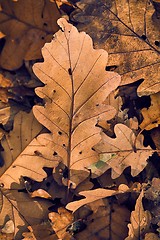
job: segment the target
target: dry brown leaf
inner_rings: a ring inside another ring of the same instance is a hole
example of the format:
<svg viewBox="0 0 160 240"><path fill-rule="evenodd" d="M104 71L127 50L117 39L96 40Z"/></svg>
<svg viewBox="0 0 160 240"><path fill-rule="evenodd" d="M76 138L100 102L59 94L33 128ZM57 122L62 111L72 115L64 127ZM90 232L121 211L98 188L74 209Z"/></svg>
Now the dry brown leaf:
<svg viewBox="0 0 160 240"><path fill-rule="evenodd" d="M68 211L64 208L62 207L58 209L58 213L54 212L49 213L49 218L53 224L52 227L59 239L67 240L71 240L71 235L67 232L66 231L67 226L68 226L72 223L74 218L71 212Z"/></svg>
<svg viewBox="0 0 160 240"><path fill-rule="evenodd" d="M76 28L70 24L69 25L65 19L59 19L58 23L62 29L56 33L54 40L50 43L46 44L42 51L44 59L44 63L36 63L34 66L34 72L41 80L45 85L45 87L37 88L36 92L38 96L44 99L45 103L45 107L41 106L34 106L34 113L39 122L49 129L53 135L48 133L48 136L53 154L58 157L59 156L70 171L71 182L74 175L74 184L78 184L82 181L81 178L82 174L77 175L77 179L72 172L75 170L84 171L88 174L86 169L89 165L97 160L98 155L92 148L100 139L100 128L95 126L97 122L103 118L107 120L112 118L116 112L112 106L106 106L103 102L109 93L115 89L119 85L120 81L119 75L113 72L106 72L105 68L108 56L106 51L93 49L91 38L83 32L79 33ZM38 136L42 139L41 144L45 145L42 138ZM87 64L84 63L87 57Z"/></svg>
<svg viewBox="0 0 160 240"><path fill-rule="evenodd" d="M21 110L25 109L25 107L24 109L22 105L21 108L19 105L14 102L6 103L4 103L0 102L0 124L2 124L4 126L5 130L11 130L14 118L17 113Z"/></svg>
<svg viewBox="0 0 160 240"><path fill-rule="evenodd" d="M142 200L144 196L143 189L139 196L136 202L135 209L136 210L132 211L130 221L132 222L129 224L128 225L129 230L128 237L124 239L127 240L139 240L142 236L142 235L146 233L150 225L151 221L151 215L149 211L144 211L143 204L142 205Z"/></svg>
<svg viewBox="0 0 160 240"><path fill-rule="evenodd" d="M158 18L154 12L155 11L150 1L146 0L134 0L130 1L126 0L114 0L116 1L109 0L105 1L101 0L83 0L78 3L78 8L72 14L72 20L76 22L77 28L86 32L92 37L96 47L106 49L109 53L109 59L108 66L113 66L122 77L122 85L134 82L140 79L144 79L144 82L139 86L138 91L139 96L152 94L158 92L160 88L159 86L160 82L159 78L160 64L159 60L160 32L160 18Z"/></svg>
<svg viewBox="0 0 160 240"><path fill-rule="evenodd" d="M25 237L22 239L27 240L41 240L39 239L48 240L58 240L57 236L55 235L57 234L51 234L53 230L52 229L51 225L48 220L48 222L43 222L40 224L29 226L28 225L28 230L31 232L26 232L22 234Z"/></svg>
<svg viewBox="0 0 160 240"><path fill-rule="evenodd" d="M125 168L131 166L131 172L132 176L136 176L137 175L144 169L147 164L147 160L149 156L151 156L154 151L149 147L144 147L143 144L143 136L139 135L137 139L135 135L131 129L126 126L122 124L117 124L114 129L116 136L116 138L112 138L108 137L105 133L101 133L102 139L94 148L98 151L100 152L100 160L96 163L99 167L96 166L96 170L94 166L95 165L90 165L91 171L93 166L93 170L97 175L97 172L103 170L103 172L109 169L110 168L112 168L112 178L116 178L121 175L121 174ZM136 138L136 149L134 149L135 140Z"/></svg>
<svg viewBox="0 0 160 240"><path fill-rule="evenodd" d="M135 190L131 188L130 190L128 186L124 184L120 184L118 188L118 190L111 190L100 188L99 188L92 190L79 192L79 194L85 197L85 199L83 199L76 201L68 203L66 207L69 210L74 212L82 206L84 205L100 199L115 195L122 193L129 192L133 190Z"/></svg>
<svg viewBox="0 0 160 240"><path fill-rule="evenodd" d="M92 239L97 240L104 239L102 240L109 239L120 240L124 239L127 235L127 223L129 220L130 213L128 209L122 206L120 206L111 202L106 199L104 200L99 200L89 204L88 205L93 212L93 214L88 216L87 218L85 224L86 222L87 228L75 235L76 240L78 240L85 239L83 240Z"/></svg>
<svg viewBox="0 0 160 240"><path fill-rule="evenodd" d="M154 233L146 233L145 235L145 239L143 240L159 240L159 237Z"/></svg>
<svg viewBox="0 0 160 240"><path fill-rule="evenodd" d="M52 2L54 2L55 1L57 5L59 8L64 4L69 5L67 6L72 6L72 4L66 0L49 0Z"/></svg>
<svg viewBox="0 0 160 240"><path fill-rule="evenodd" d="M5 103L8 102L9 93L8 92L8 88L13 86L13 84L10 79L6 78L0 73L0 101L5 102Z"/></svg>
<svg viewBox="0 0 160 240"><path fill-rule="evenodd" d="M67 204L66 208L69 210L74 212L82 206L84 205L100 199L110 196L114 195L116 192L115 190L111 190L103 189L99 188L101 189L97 189L88 191L83 191L79 193L81 195L85 197L85 199L83 199L69 203Z"/></svg>
<svg viewBox="0 0 160 240"><path fill-rule="evenodd" d="M160 124L160 92L157 93L150 96L151 98L151 106L147 109L148 108L143 108L141 111L142 114L144 119L143 120L141 124L139 125L141 129L150 130L156 127Z"/></svg>
<svg viewBox="0 0 160 240"><path fill-rule="evenodd" d="M23 151L30 142L41 132L43 128L41 124L35 119L32 112L28 113L23 112L19 112L16 116L14 120L14 125L13 130L9 133L5 135L1 141L1 143L4 149L5 150L1 153L5 163L3 167L0 168L0 182L4 184L5 188L10 188L10 184L12 184L13 180L17 180L22 174L21 170L17 176L16 173L16 163L13 165L16 159ZM25 166L27 170L23 169L25 176L25 171L29 170L29 162L27 162ZM22 165L20 163L19 167L22 171L22 166L25 163L22 163ZM32 160L33 164L35 163Z"/></svg>
<svg viewBox="0 0 160 240"><path fill-rule="evenodd" d="M0 226L4 226L6 223L8 218L14 222L15 231L14 234L14 239L17 240L21 239L21 235L26 229L28 225L38 224L42 222L43 220L47 220L48 218L48 212L49 214L48 208L52 205L51 203L47 201L43 201L42 199L35 200L30 198L28 194L23 192L18 192L19 186L20 185L16 185L14 182L11 187L12 187L12 190L1 189L0 192L0 198L2 203L0 207L1 207L0 216Z"/></svg>
<svg viewBox="0 0 160 240"><path fill-rule="evenodd" d="M0 0L1 9L0 14L0 31L7 36L5 38L6 40L5 45L0 55L0 66L6 69L11 70L19 68L22 64L24 59L29 60L37 59L41 58L41 49L44 44L52 39L52 35L59 29L56 22L60 15L56 3L48 0L44 1L34 0L25 1L25 0L14 1L10 0Z"/></svg>

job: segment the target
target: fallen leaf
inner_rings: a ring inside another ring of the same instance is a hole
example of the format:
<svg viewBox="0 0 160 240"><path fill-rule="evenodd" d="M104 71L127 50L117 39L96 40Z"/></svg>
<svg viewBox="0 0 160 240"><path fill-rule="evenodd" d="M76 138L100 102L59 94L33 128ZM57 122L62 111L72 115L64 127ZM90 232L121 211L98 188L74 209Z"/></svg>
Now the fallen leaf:
<svg viewBox="0 0 160 240"><path fill-rule="evenodd" d="M22 192L19 191L20 186L15 184L16 183L12 183L12 190L1 188L0 193L0 198L2 203L1 207L0 216L0 226L4 226L6 223L8 218L13 221L15 230L14 233L14 239L17 240L21 239L21 235L26 229L28 225L39 224L44 220L47 220L49 211L48 208L52 205L51 203L47 201L43 201L42 199L35 200L29 197L30 196L26 193Z"/></svg>
<svg viewBox="0 0 160 240"><path fill-rule="evenodd" d="M26 232L22 234L25 237L22 239L27 240L31 240L31 239L35 240L39 239L48 240L58 240L57 236L55 235L57 234L52 234L52 230L53 232L51 225L48 220L48 222L43 222L40 224L29 226L28 225L28 230L31 232Z"/></svg>
<svg viewBox="0 0 160 240"><path fill-rule="evenodd" d="M14 120L14 125L13 130L9 133L5 135L1 141L2 147L3 145L4 150L1 154L5 162L4 166L0 168L0 181L5 178L5 173L8 177L8 173L6 173L8 169L14 162L18 156L33 139L35 137L42 131L42 125L38 123L36 119L34 117L32 111L28 114L24 112L19 112L16 116ZM12 170L13 179L12 179L10 174L10 179L9 183L6 179L7 185L5 188L10 188L10 185L12 182L14 178L15 172ZM12 165L11 169L15 168ZM25 127L28 126L28 129Z"/></svg>
<svg viewBox="0 0 160 240"><path fill-rule="evenodd" d="M112 178L116 178L121 175L121 174L125 168L131 166L131 172L132 176L136 176L137 175L144 169L147 164L147 161L148 157L152 155L154 151L149 147L144 147L143 144L143 136L139 135L137 139L135 135L131 129L126 126L122 124L117 124L114 129L116 136L116 138L112 138L108 137L105 133L101 133L102 139L94 148L100 153L100 158L99 163L101 160L102 170L104 171L109 170L107 169L112 168ZM136 149L134 149L135 139L137 140L136 143ZM95 175L97 172L97 170L95 170Z"/></svg>
<svg viewBox="0 0 160 240"><path fill-rule="evenodd" d="M55 2L48 1L31 0L27 1L23 0L16 1L8 0L10 1L2 0L0 2L1 7L0 16L0 31L7 36L4 38L6 39L5 46L4 46L0 55L0 64L4 69L13 70L19 68L23 64L23 60L32 60L41 58L41 48L43 47L44 43L49 41L52 39L52 35L59 29L56 22L59 17L60 17L60 13L57 7Z"/></svg>
<svg viewBox="0 0 160 240"><path fill-rule="evenodd" d="M98 189L86 191L83 191L79 193L81 195L85 197L85 199L83 199L69 203L67 204L66 208L69 210L74 212L82 206L84 205L100 199L110 196L114 195L116 192L115 190L111 190L103 189L100 188Z"/></svg>
<svg viewBox="0 0 160 240"><path fill-rule="evenodd" d="M142 114L144 119L143 120L141 124L139 125L141 129L150 130L156 127L160 124L160 92L152 95L150 95L151 99L151 106L147 109L148 108L143 108L141 111Z"/></svg>
<svg viewBox="0 0 160 240"><path fill-rule="evenodd" d="M72 4L66 0L49 0L52 2L56 2L56 3L59 8L64 4L69 5L67 6L72 6Z"/></svg>
<svg viewBox="0 0 160 240"><path fill-rule="evenodd" d="M136 210L132 211L130 221L132 222L129 224L128 225L129 230L128 237L124 239L127 240L139 240L141 236L145 234L147 231L150 225L151 221L151 215L149 211L144 211L143 204L142 205L142 200L144 196L143 189L139 196L136 202L135 209Z"/></svg>
<svg viewBox="0 0 160 240"><path fill-rule="evenodd" d="M0 102L0 124L2 124L5 130L11 130L12 128L14 118L17 113L21 110L26 110L26 108L22 106L20 106L16 103L11 101L10 103L4 103Z"/></svg>
<svg viewBox="0 0 160 240"><path fill-rule="evenodd" d="M145 239L143 240L159 240L159 237L154 233L146 233L145 235Z"/></svg>
<svg viewBox="0 0 160 240"><path fill-rule="evenodd" d="M108 66L116 68L116 70L122 77L121 85L132 83L140 79L144 79L143 83L138 88L138 95L140 96L153 94L159 91L159 75L160 67L159 58L160 20L153 11L155 11L150 1L145 0L134 0L130 1L126 0L117 0L115 1L109 0L105 2L102 0L96 1L83 0L77 3L78 7L71 15L71 19L76 22L76 25L79 30L87 32L93 39L95 47L106 49L109 54L109 59Z"/></svg>
<svg viewBox="0 0 160 240"><path fill-rule="evenodd" d="M36 75L45 85L45 87L37 88L36 92L38 96L44 99L45 106L34 106L34 114L38 121L51 131L53 134L48 134L51 143L51 147L53 154L60 157L70 172L69 175L73 177L72 171L77 170L84 171L88 174L86 169L89 165L97 160L98 155L92 148L100 139L100 133L101 129L95 126L97 122L103 118L107 120L112 118L115 113L114 107L104 105L103 103L107 96L111 92L119 85L120 81L119 75L113 72L106 72L105 68L107 60L107 52L102 50L94 50L92 44L91 38L83 32L79 33L76 28L70 24L64 19L59 19L58 23L62 29L55 34L55 37L51 43L46 44L42 51L44 59L44 63L36 63L33 68ZM74 180L75 186L81 182L81 175L77 175L77 180L75 175ZM84 63L87 56L87 64Z"/></svg>
<svg viewBox="0 0 160 240"><path fill-rule="evenodd" d="M52 227L59 239L67 240L71 240L71 235L67 232L66 231L67 226L71 224L72 223L74 218L72 214L72 213L65 209L65 208L62 207L58 209L58 213L54 212L49 213L49 218L53 224Z"/></svg>
<svg viewBox="0 0 160 240"><path fill-rule="evenodd" d="M115 204L111 201L107 201L109 200L107 199L103 200L99 200L95 201L92 203L88 204L88 205L93 212L92 214L88 216L85 222L87 226L84 230L80 232L75 235L76 240L87 239L92 239L96 240L103 239L109 239L120 240L124 239L127 235L127 223L129 220L130 213L128 209L126 207Z"/></svg>

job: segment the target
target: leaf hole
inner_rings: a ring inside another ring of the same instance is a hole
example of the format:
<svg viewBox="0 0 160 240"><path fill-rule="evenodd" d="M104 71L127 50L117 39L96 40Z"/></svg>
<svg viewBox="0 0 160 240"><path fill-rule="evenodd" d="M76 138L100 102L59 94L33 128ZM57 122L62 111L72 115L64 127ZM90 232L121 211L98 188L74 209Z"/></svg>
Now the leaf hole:
<svg viewBox="0 0 160 240"><path fill-rule="evenodd" d="M108 71L113 71L118 67L116 65L112 65L110 66L106 66L105 70Z"/></svg>
<svg viewBox="0 0 160 240"><path fill-rule="evenodd" d="M156 40L155 43L156 46L160 46L160 42Z"/></svg>
<svg viewBox="0 0 160 240"><path fill-rule="evenodd" d="M82 154L82 151L80 151L79 154Z"/></svg>
<svg viewBox="0 0 160 240"><path fill-rule="evenodd" d="M42 36L41 39L44 40L44 36Z"/></svg>
<svg viewBox="0 0 160 240"><path fill-rule="evenodd" d="M57 132L59 133L57 134L62 135L62 132L60 131Z"/></svg>
<svg viewBox="0 0 160 240"><path fill-rule="evenodd" d="M53 90L53 93L56 93L56 90Z"/></svg>
<svg viewBox="0 0 160 240"><path fill-rule="evenodd" d="M67 147L66 146L63 142L63 147Z"/></svg>
<svg viewBox="0 0 160 240"><path fill-rule="evenodd" d="M145 40L147 39L146 35L143 34L141 37L144 41Z"/></svg>
<svg viewBox="0 0 160 240"><path fill-rule="evenodd" d="M12 165L12 168L16 168L15 164L13 167Z"/></svg>
<svg viewBox="0 0 160 240"><path fill-rule="evenodd" d="M44 23L43 26L45 26L45 27L49 25L46 23Z"/></svg>
<svg viewBox="0 0 160 240"><path fill-rule="evenodd" d="M57 152L54 151L53 156L57 156L58 155Z"/></svg>
<svg viewBox="0 0 160 240"><path fill-rule="evenodd" d="M95 150L92 146L91 150L95 151Z"/></svg>
<svg viewBox="0 0 160 240"><path fill-rule="evenodd" d="M96 104L97 108L99 105L100 104Z"/></svg>

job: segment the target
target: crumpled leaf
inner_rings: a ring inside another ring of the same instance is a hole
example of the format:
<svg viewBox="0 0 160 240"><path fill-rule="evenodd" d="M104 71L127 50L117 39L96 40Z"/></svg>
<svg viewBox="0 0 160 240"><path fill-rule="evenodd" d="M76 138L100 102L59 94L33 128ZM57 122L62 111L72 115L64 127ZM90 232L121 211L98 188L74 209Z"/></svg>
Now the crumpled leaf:
<svg viewBox="0 0 160 240"><path fill-rule="evenodd" d="M32 110L29 114L24 112L19 112L15 117L13 130L9 133L5 135L1 141L1 144L4 150L4 151L1 152L2 158L3 158L5 163L0 169L0 182L4 184L6 188L10 188L10 184L12 184L14 178L15 181L17 179L16 178L21 176L22 174L22 169L24 162L23 163L19 165L19 169L21 169L18 175L16 175L16 164L14 165L16 158L21 154L26 147L33 139L35 137L42 131L43 127L35 118L33 115ZM25 171L30 169L29 166L29 162L27 162L25 167L28 169L24 170L24 174L25 176ZM32 166L34 163L34 161L32 161Z"/></svg>
<svg viewBox="0 0 160 240"><path fill-rule="evenodd" d="M13 86L13 84L10 79L6 78L0 73L0 101L4 102L8 102L9 93L8 92L8 88Z"/></svg>
<svg viewBox="0 0 160 240"><path fill-rule="evenodd" d="M144 147L143 144L143 137L142 135L138 135L137 140L135 135L131 129L126 126L122 124L117 124L114 129L116 136L116 138L112 138L108 137L105 133L101 133L102 139L94 148L100 153L100 159L97 163L98 165L100 161L104 172L110 168L112 168L112 178L116 178L121 175L121 174L125 168L131 166L131 172L132 176L136 176L137 175L144 169L147 164L147 160L149 156L151 156L154 151L149 147ZM136 148L136 150L134 145L135 143L135 138L136 140ZM92 171L92 166L90 166L90 167ZM97 171L97 169L94 170Z"/></svg>
<svg viewBox="0 0 160 240"><path fill-rule="evenodd" d="M48 1L31 0L27 1L23 0L14 1L10 0L0 0L1 9L0 14L0 31L7 36L5 38L6 40L5 45L0 55L0 63L1 67L9 70L13 70L19 68L22 64L24 59L27 60L32 60L41 58L41 49L45 42L51 41L52 35L59 29L56 22L60 15L55 2Z"/></svg>
<svg viewBox="0 0 160 240"><path fill-rule="evenodd" d="M131 214L131 220L130 218L131 223L129 224L128 225L129 230L128 237L124 239L127 240L139 240L142 235L146 233L150 225L151 221L151 215L149 211L144 211L143 204L142 205L142 200L144 196L144 194L143 189L139 196L136 202L135 209Z"/></svg>
<svg viewBox="0 0 160 240"><path fill-rule="evenodd" d="M160 18L154 13L155 11L150 1L146 0L134 0L130 1L126 0L114 0L116 1L109 0L105 1L101 0L82 0L77 4L78 8L72 13L71 17L72 21L75 21L78 29L87 32L92 37L96 47L106 49L109 53L109 59L108 66L113 66L122 77L122 85L128 84L136 81L140 79L144 79L144 81L138 88L138 96L149 95L158 92L160 88L159 86L160 82L159 76L160 66L159 60Z"/></svg>
<svg viewBox="0 0 160 240"><path fill-rule="evenodd" d="M87 218L85 224L86 222L87 228L75 235L76 240L87 239L92 239L96 240L103 239L109 239L120 240L124 239L127 235L127 223L129 220L130 213L128 209L126 207L115 204L107 199L103 199L105 200L100 200L94 201L94 202L86 205L90 207L93 212L93 214L88 216Z"/></svg>
<svg viewBox="0 0 160 240"><path fill-rule="evenodd" d="M53 225L52 224L53 229L56 233L59 239L67 240L71 240L71 235L67 232L66 231L67 226L71 224L72 223L74 218L71 212L62 207L61 207L59 208L58 209L58 213L54 212L49 213L49 218L51 221Z"/></svg>
<svg viewBox="0 0 160 240"><path fill-rule="evenodd" d="M59 156L70 171L71 181L73 175L75 184L81 183L81 174L76 176L71 172L77 169L88 172L86 169L89 165L97 160L98 155L92 148L100 139L100 128L96 127L97 122L103 118L107 120L112 118L115 113L114 107L104 105L103 103L108 94L118 86L120 82L120 78L119 75L113 72L106 72L105 68L107 60L107 52L102 50L94 50L92 44L91 38L83 32L79 33L76 28L70 24L69 25L65 19L59 19L58 23L62 29L62 31L57 32L53 41L45 46L42 51L44 59L44 63L36 63L34 66L34 72L46 86L36 89L36 92L39 97L43 98L45 102L45 106L34 106L34 114L38 121L51 131L51 134L46 135L50 142L53 155ZM87 64L84 63L87 56Z"/></svg>
<svg viewBox="0 0 160 240"><path fill-rule="evenodd" d="M151 99L151 106L147 109L148 108L143 108L141 111L142 114L144 119L143 120L141 124L140 123L140 127L141 129L150 130L156 127L160 124L160 92L157 93L152 95L150 95Z"/></svg>

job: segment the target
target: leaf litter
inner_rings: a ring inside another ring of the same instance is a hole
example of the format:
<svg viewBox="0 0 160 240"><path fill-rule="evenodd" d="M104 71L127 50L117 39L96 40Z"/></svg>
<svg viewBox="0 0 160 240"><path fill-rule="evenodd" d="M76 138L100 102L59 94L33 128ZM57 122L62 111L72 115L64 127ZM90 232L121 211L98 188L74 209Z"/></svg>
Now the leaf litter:
<svg viewBox="0 0 160 240"><path fill-rule="evenodd" d="M14 72L2 70L2 90L6 94L0 103L0 120L2 124L1 135L1 164L0 231L0 239L32 239L108 239L120 240L125 239L157 239L160 231L158 185L160 168L157 155L159 147L158 123L159 119L158 104L159 98L158 87L159 81L157 77L159 48L158 47L158 8L155 2L139 1L137 6L134 1L98 2L83 0L76 9L75 1L56 1L57 5L65 10L72 20L76 21L77 28L90 33L93 38L93 42L86 33L80 32L64 19L58 20L60 29L55 35L51 43L46 44L42 49L43 61L38 62L34 56L30 55L30 61L24 56L13 56L5 62L4 68L9 69L18 68ZM33 108L34 114L16 113L21 109L17 102L22 102L24 110ZM34 9L37 20L41 18L36 0L30 9ZM4 40L9 38L8 34L2 34L0 40L3 51L7 46ZM4 232L4 229L8 229L9 223L14 223L14 233ZM27 87L36 88L36 95L27 95ZM20 8L26 3L19 1L8 1L11 7L18 3ZM19 66L24 61L25 65L21 68L22 78L17 75ZM30 74L30 80L22 76L25 68ZM11 76L10 86L6 85L5 76ZM49 11L45 11L45 16L50 22ZM103 48L109 52L93 48L93 43L96 48ZM54 4L54 1L47 1L47 5ZM1 62L6 59L1 54ZM18 94L22 95L22 100L18 99ZM38 82L34 72L42 83ZM120 77L115 71L121 75L122 80L120 83ZM119 92L115 89L121 85ZM2 5L1 14L5 11ZM53 25L58 26L54 19ZM48 39L42 39L44 44ZM142 26L138 23L141 18ZM69 215L71 220L66 220ZM16 83L16 88L12 85Z"/></svg>

